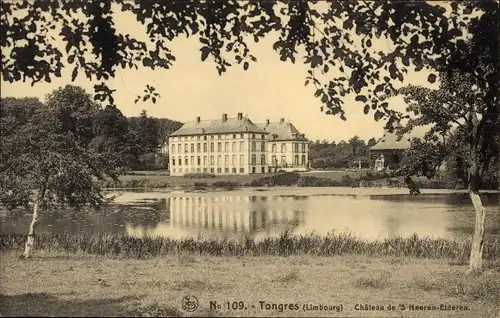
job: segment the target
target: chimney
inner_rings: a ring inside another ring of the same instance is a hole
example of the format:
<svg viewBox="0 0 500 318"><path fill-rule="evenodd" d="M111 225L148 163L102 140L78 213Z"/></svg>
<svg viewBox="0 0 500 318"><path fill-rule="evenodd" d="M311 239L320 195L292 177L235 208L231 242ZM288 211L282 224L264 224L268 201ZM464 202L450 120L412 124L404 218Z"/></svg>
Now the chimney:
<svg viewBox="0 0 500 318"><path fill-rule="evenodd" d="M242 120L243 118L243 114L242 113L238 113L237 116L238 120Z"/></svg>
<svg viewBox="0 0 500 318"><path fill-rule="evenodd" d="M284 118L280 118L280 123L283 123L284 122Z"/></svg>
<svg viewBox="0 0 500 318"><path fill-rule="evenodd" d="M269 126L270 122L270 121L268 118L266 121L266 125Z"/></svg>
<svg viewBox="0 0 500 318"><path fill-rule="evenodd" d="M227 121L227 114L222 114L222 121L225 122Z"/></svg>
<svg viewBox="0 0 500 318"><path fill-rule="evenodd" d="M199 116L197 117L196 118L196 123L200 123L201 118Z"/></svg>

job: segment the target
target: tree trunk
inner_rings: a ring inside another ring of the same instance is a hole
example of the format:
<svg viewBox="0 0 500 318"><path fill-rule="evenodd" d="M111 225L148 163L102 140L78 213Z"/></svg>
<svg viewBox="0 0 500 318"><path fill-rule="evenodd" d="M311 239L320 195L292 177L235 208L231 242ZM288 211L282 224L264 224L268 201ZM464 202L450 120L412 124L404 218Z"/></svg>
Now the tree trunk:
<svg viewBox="0 0 500 318"><path fill-rule="evenodd" d="M486 213L484 208L480 197L478 191L472 190L474 189L469 189L469 194L473 204L475 211L475 224L474 233L472 238L471 253L470 252L469 268L470 270L482 268L482 260L484 237L484 231L485 217Z"/></svg>
<svg viewBox="0 0 500 318"><path fill-rule="evenodd" d="M25 250L23 254L23 257L27 259L31 257L32 251L34 245L35 231L36 226L38 223L38 216L39 200L34 203L33 211L33 215L29 230L29 231L25 247Z"/></svg>

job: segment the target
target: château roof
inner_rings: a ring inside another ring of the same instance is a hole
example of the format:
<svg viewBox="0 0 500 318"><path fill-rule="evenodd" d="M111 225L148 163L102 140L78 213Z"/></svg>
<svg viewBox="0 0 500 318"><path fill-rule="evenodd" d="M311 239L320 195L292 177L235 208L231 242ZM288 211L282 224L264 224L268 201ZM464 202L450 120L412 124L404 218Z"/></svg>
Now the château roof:
<svg viewBox="0 0 500 318"><path fill-rule="evenodd" d="M238 118L233 118L210 120L198 120L186 122L181 128L171 134L170 136L184 136L191 135L210 134L233 133L253 132L258 133L267 133L255 124L249 119L242 116Z"/></svg>
<svg viewBox="0 0 500 318"><path fill-rule="evenodd" d="M308 141L304 134L301 133L293 124L282 119L278 122L259 123L257 124L260 128L264 130L270 134L269 141L280 141L297 140ZM276 138L271 137L272 135Z"/></svg>
<svg viewBox="0 0 500 318"><path fill-rule="evenodd" d="M409 149L410 147L411 136L408 134L403 135L399 141L399 138L395 131L392 133L386 130L383 136L370 150L398 150ZM402 127L398 122L396 127Z"/></svg>

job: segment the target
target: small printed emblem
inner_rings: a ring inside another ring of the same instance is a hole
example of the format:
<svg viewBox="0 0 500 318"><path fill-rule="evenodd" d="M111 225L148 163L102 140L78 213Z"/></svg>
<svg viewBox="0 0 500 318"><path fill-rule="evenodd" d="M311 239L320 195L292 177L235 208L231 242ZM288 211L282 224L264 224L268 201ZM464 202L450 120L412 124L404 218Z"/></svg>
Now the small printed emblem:
<svg viewBox="0 0 500 318"><path fill-rule="evenodd" d="M186 295L188 296L183 297L182 302L182 307L185 311L189 312L193 312L197 309L199 304L198 300L195 296L191 295Z"/></svg>

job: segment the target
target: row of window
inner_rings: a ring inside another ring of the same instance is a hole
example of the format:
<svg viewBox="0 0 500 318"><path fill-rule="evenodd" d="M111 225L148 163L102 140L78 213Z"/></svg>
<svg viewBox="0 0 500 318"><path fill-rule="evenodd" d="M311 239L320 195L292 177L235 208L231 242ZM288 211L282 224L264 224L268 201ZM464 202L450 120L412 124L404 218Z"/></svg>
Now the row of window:
<svg viewBox="0 0 500 318"><path fill-rule="evenodd" d="M190 158L186 156L184 159L184 165L196 165L201 166L199 165L208 166L208 157L203 155L203 165L202 162L202 157L198 156L195 162L195 157L191 156ZM182 157L178 157L178 159L176 162L176 158L172 158L172 167L177 165L181 166L183 163ZM239 165L245 165L245 156L240 154L239 161ZM209 165L214 166L215 164L215 156L209 156L210 161ZM217 158L217 166L222 166L222 156L218 155ZM256 165L257 158L256 155L252 155L251 159L252 165ZM265 165L266 163L266 155L261 155L261 159L260 164ZM231 156L231 165L236 165L236 155ZM229 165L229 157L227 154L224 158L224 165Z"/></svg>
<svg viewBox="0 0 500 318"><path fill-rule="evenodd" d="M295 153L298 153L299 151L299 144L300 146L300 151L303 153L307 152L306 151L306 143L300 143L302 144L296 143L293 144L294 149L293 149ZM273 154L277 152L277 144L273 142L271 150ZM281 143L281 153L285 153L286 151L286 145L285 143Z"/></svg>
<svg viewBox="0 0 500 318"><path fill-rule="evenodd" d="M208 152L208 147L210 147L210 152L215 152L215 143L211 142L212 143L202 143L204 144L198 143L196 145L196 152L198 153L202 152L202 145L203 147L203 152ZM223 142L217 142L217 152L229 152L229 142L221 143ZM184 146L184 153L195 153L195 144L189 144L185 143ZM178 145L172 144L172 153L182 153L182 144L176 144ZM232 142L231 147L232 153L237 151L237 142ZM266 146L265 142L261 142L260 147L260 152L266 152ZM239 151L241 152L245 151L245 146L242 140L239 144ZM251 151L257 151L257 144L254 140L251 144Z"/></svg>
<svg viewBox="0 0 500 318"><path fill-rule="evenodd" d="M215 143L211 142L212 143L196 143L196 152L200 154L203 144L203 152L208 152L208 145L210 145L210 152L215 152ZM229 142L221 143L223 142L217 142L217 152L229 152ZM299 153L299 146L300 144L302 154L306 152L306 143L296 143L293 144L295 153ZM185 143L184 146L184 153L195 153L195 144L189 144ZM172 153L182 153L182 144L172 144ZM266 143L261 141L260 146L260 152L266 152ZM237 151L237 143L232 141L231 148L232 153ZM251 143L251 151L257 151L257 144L254 140ZM281 147L281 153L286 153L286 144L282 142ZM244 143L242 140L239 144L239 151L245 151L244 147ZM277 153L277 144L273 143L272 146L272 153Z"/></svg>
<svg viewBox="0 0 500 318"><path fill-rule="evenodd" d="M280 163L278 165L278 159L276 156L272 156L271 163L272 165L277 166L287 167L288 165L288 163L285 156L282 156L281 159ZM294 158L294 163L292 163L296 166L301 165L306 165L306 156L304 155L301 156L301 160L299 164L299 155L295 155Z"/></svg>
<svg viewBox="0 0 500 318"><path fill-rule="evenodd" d="M183 172L183 168L179 167L181 168L172 168L172 172L175 173L180 172L178 173L186 172L184 173L200 172L209 173L207 172L213 173L217 172L218 173L239 173L245 173L245 172L244 168L238 168L240 169L235 168L229 169L231 168L223 168L225 169L220 168L214 169L216 168L199 168L201 167L193 168L185 168Z"/></svg>
<svg viewBox="0 0 500 318"><path fill-rule="evenodd" d="M198 156L197 155L195 163L195 156L187 157L187 155L184 159L184 165L199 166L207 166L208 157L203 155L203 165L202 162L202 157ZM231 156L231 164L229 161L229 157L227 154L224 158L224 165L226 166L230 165L235 166L236 164L236 155ZM294 155L294 165L298 166L299 164L306 165L306 156L302 154L300 164L299 161L299 155ZM175 157L172 160L172 166L182 166L183 162L182 157L178 157L176 161ZM240 154L239 161L239 165L245 165L245 156ZM251 161L252 166L257 164L257 156L252 154ZM266 165L266 155L261 155L260 165ZM286 157L282 155L280 165L283 166L287 166ZM210 161L209 165L214 167L215 163L215 156L210 156ZM271 164L277 166L278 166L278 160L276 156L273 156ZM217 158L217 166L222 166L222 156L218 155Z"/></svg>
<svg viewBox="0 0 500 318"><path fill-rule="evenodd" d="M231 139L243 138L251 136L252 139L256 139L258 138L262 139L266 139L266 135L264 134L250 134L246 135L242 133L242 134L232 134L207 135L203 135L178 137L171 137L171 141L187 141L202 140L206 140L211 139L209 140L219 139L217 140L226 139Z"/></svg>

